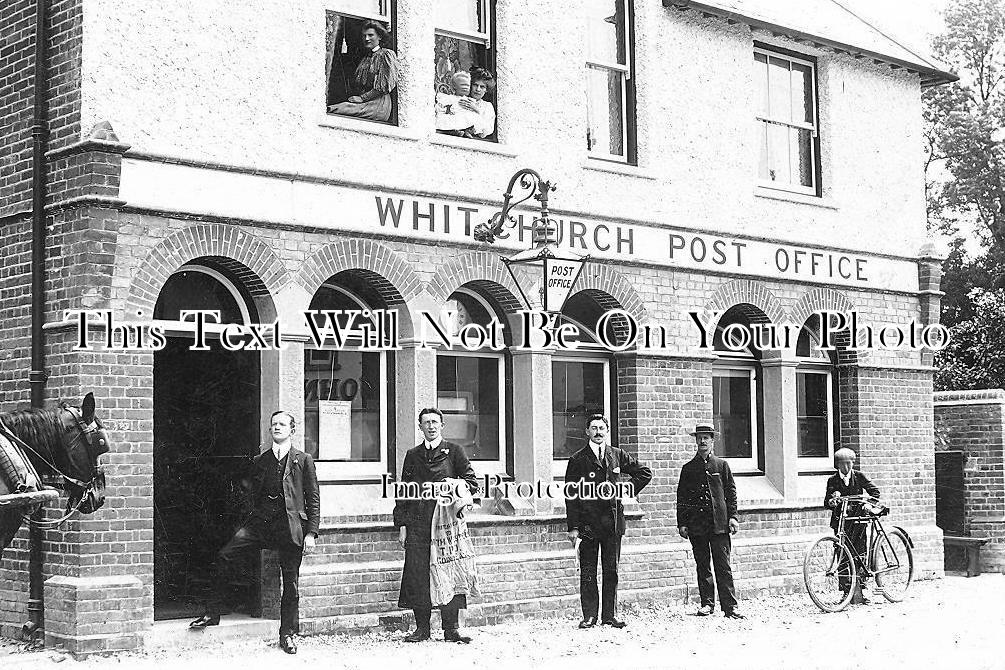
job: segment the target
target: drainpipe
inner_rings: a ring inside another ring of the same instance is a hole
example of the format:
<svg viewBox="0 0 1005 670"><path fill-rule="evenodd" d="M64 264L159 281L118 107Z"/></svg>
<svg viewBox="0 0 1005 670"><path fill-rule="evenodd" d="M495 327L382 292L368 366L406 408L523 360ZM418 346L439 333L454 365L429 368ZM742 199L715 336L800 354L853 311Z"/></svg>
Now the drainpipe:
<svg viewBox="0 0 1005 670"><path fill-rule="evenodd" d="M33 145L32 182L31 335L31 369L29 375L31 406L37 408L44 407L46 380L43 331L45 300L44 290L46 249L45 184L46 173L45 154L47 142L46 101L48 85L47 78L47 53L48 39L47 28L48 0L36 0L34 91L32 134ZM29 528L29 579L28 622L23 626L24 637L36 639L42 635L44 626L43 583L42 565L43 559L43 532L33 523ZM44 517L44 510L40 507L32 516L32 520L41 521Z"/></svg>

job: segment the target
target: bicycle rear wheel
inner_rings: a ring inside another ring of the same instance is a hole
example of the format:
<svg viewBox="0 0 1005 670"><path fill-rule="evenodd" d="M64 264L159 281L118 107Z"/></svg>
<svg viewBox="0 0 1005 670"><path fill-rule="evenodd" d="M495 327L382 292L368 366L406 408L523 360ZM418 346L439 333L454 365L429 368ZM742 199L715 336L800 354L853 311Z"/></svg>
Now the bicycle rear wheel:
<svg viewBox="0 0 1005 670"><path fill-rule="evenodd" d="M853 558L849 549L834 536L824 536L815 541L809 548L805 556L803 569L806 588L813 602L825 612L839 612L848 605L856 591L858 576L854 566Z"/></svg>
<svg viewBox="0 0 1005 670"><path fill-rule="evenodd" d="M886 534L886 540L881 536L876 540L872 548L871 561L871 568L876 581L877 588L889 602L898 602L902 600L913 579L913 555L908 538L899 528L895 528Z"/></svg>

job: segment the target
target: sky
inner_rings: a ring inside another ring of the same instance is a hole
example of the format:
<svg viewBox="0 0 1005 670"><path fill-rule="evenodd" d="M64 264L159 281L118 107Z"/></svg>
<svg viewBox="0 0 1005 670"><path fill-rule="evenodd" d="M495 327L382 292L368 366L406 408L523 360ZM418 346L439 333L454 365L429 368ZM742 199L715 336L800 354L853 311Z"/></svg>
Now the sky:
<svg viewBox="0 0 1005 670"><path fill-rule="evenodd" d="M941 14L945 6L949 4L949 0L838 0L850 9L905 46L917 50L921 50L923 55L928 54L931 37L941 32L944 26Z"/></svg>

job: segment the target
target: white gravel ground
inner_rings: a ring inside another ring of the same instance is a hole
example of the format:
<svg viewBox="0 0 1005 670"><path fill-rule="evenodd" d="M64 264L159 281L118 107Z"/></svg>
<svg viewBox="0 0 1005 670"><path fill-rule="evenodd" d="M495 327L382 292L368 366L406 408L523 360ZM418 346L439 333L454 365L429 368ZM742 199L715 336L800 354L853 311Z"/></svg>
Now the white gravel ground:
<svg viewBox="0 0 1005 670"><path fill-rule="evenodd" d="M392 670L399 668L434 668L441 670L520 668L751 668L792 669L869 667L890 670L896 668L1005 668L1005 575L993 574L970 579L955 577L914 584L905 602L891 605L879 597L867 606L854 606L839 614L822 614L804 594L741 601L745 621L725 620L718 611L713 617L697 618L677 602L642 609L627 607L621 613L629 627L619 631L604 627L580 632L571 618L469 629L476 641L467 646L431 641L415 645L401 643L402 634L332 635L300 639L298 656L283 655L274 642L256 639L215 643L203 648L121 655L80 661L54 651L24 652L11 643L0 643L0 667L4 670L118 670L164 670L176 668L244 670L281 670L297 668Z"/></svg>

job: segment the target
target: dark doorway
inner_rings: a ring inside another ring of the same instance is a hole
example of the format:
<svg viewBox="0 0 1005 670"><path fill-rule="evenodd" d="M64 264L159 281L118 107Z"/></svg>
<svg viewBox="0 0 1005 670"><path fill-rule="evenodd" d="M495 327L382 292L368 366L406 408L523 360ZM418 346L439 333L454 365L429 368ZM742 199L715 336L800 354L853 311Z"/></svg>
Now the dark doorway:
<svg viewBox="0 0 1005 670"><path fill-rule="evenodd" d="M213 579L212 566L217 551L226 543L243 520L243 511L247 508L246 489L242 482L260 445L260 361L258 351L226 351L215 343L210 351L191 351L192 337L170 338L166 347L154 355L154 620L199 616ZM250 560L244 571L231 576L229 610L259 615L260 561Z"/></svg>
<svg viewBox="0 0 1005 670"><path fill-rule="evenodd" d="M965 495L964 468L965 454L961 451L935 451L936 497L936 524L948 536L967 536L965 517ZM944 569L954 571L965 571L967 567L967 557L963 546L946 545L944 555Z"/></svg>

